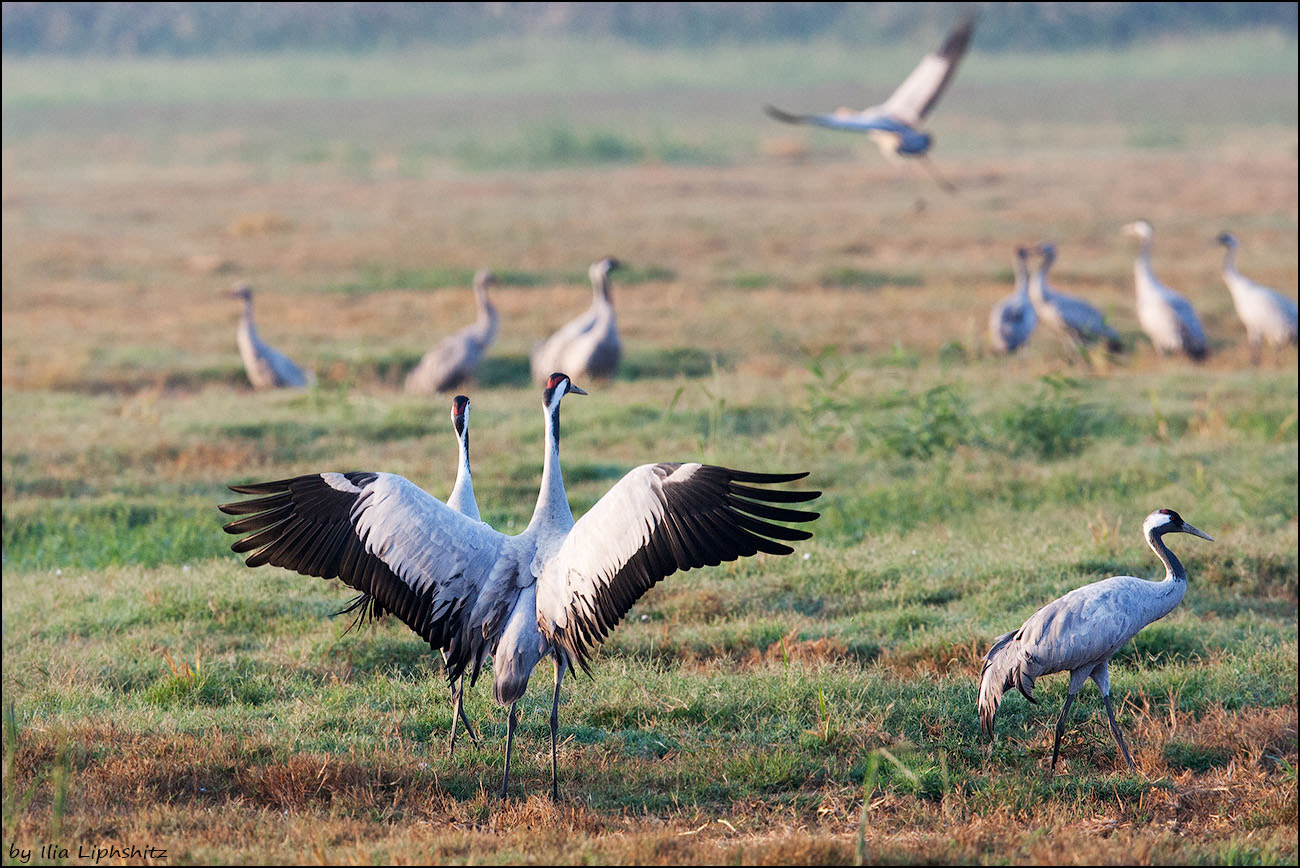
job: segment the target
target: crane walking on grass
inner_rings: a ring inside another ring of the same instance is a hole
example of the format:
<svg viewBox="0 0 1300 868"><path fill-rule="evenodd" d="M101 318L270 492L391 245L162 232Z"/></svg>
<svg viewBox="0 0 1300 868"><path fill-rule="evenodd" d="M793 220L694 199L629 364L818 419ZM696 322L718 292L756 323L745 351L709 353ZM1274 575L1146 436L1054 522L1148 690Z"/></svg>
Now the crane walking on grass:
<svg viewBox="0 0 1300 868"><path fill-rule="evenodd" d="M488 296L488 288L497 284L493 272L481 270L474 275L473 288L478 309L477 319L474 323L445 338L433 349L426 353L405 380L405 390L410 393L427 395L453 390L473 376L486 352L496 338L499 322L498 312Z"/></svg>
<svg viewBox="0 0 1300 868"><path fill-rule="evenodd" d="M955 188L936 173L926 157L934 137L917 129L925 117L934 107L953 76L968 47L975 26L975 15L967 17L949 34L940 48L926 55L884 103L859 111L847 108L819 114L795 114L767 104L764 108L767 114L777 120L794 124L810 124L832 129L867 133L886 158L892 161L901 156L916 156L940 185L951 193Z"/></svg>
<svg viewBox="0 0 1300 868"><path fill-rule="evenodd" d="M231 549L248 553L247 566L273 565L324 578L339 578L385 611L392 612L432 646L448 651L447 677L453 683L468 671L473 684L489 652L494 660L493 698L509 708L502 796L507 795L517 701L524 695L533 669L547 655L555 660L555 687L550 719L553 798L558 798L557 740L560 685L567 670L577 665L589 673L590 657L634 603L651 587L671 573L757 554L787 555L794 550L782 542L809 539L811 533L773 522L809 522L819 514L775 505L813 500L820 492L759 487L802 479L807 473L757 473L695 463L647 463L628 472L575 524L565 491L559 459L559 410L566 394L587 394L559 371L548 378L543 393L545 451L541 487L530 523L519 535L507 536L454 510L399 475L372 472L322 473L230 488L255 498L222 505L222 512L242 517L223 526L228 533L244 535Z"/></svg>
<svg viewBox="0 0 1300 868"><path fill-rule="evenodd" d="M1160 282L1154 275L1150 260L1154 230L1148 221L1140 219L1124 226L1123 231L1138 238L1140 243L1139 253L1135 263L1135 286L1138 318L1140 324L1160 355L1171 353L1184 353L1196 362L1205 359L1209 351L1206 337L1199 318L1188 300Z"/></svg>
<svg viewBox="0 0 1300 868"><path fill-rule="evenodd" d="M978 711L982 729L992 740L996 713L1005 692L1014 686L1032 703L1035 679L1054 672L1069 671L1070 677L1066 701L1056 727L1051 767L1054 772L1062 737L1074 699L1090 677L1095 681L1103 699L1112 733L1130 769L1136 770L1110 703L1109 660L1144 627L1170 613L1185 595L1187 580L1183 565L1162 540L1168 533L1187 533L1212 541L1211 537L1187 523L1171 509L1160 509L1148 515L1143 525L1144 538L1166 567L1165 580L1157 582L1129 576L1116 576L1078 588L1039 609L1017 630L998 637L984 657L979 686Z"/></svg>
<svg viewBox="0 0 1300 868"><path fill-rule="evenodd" d="M1117 332L1106 323L1102 313L1083 300L1052 290L1047 281L1047 274L1056 259L1056 245L1045 241L1036 248L1041 257L1039 265L1031 274L1029 280L1029 295L1039 320L1049 324L1063 334L1081 351L1084 345L1104 340L1110 352L1122 351L1123 345Z"/></svg>
<svg viewBox="0 0 1300 868"><path fill-rule="evenodd" d="M243 301L243 311L237 331L237 341L246 372L253 387L259 389L286 387L302 387L310 385L314 378L306 374L285 355L262 341L254 325L253 314L252 288L246 283L241 282L235 285L229 296Z"/></svg>
<svg viewBox="0 0 1300 868"><path fill-rule="evenodd" d="M1246 277L1237 270L1235 262L1238 241L1230 232L1224 231L1217 236L1217 242L1225 247L1223 278L1231 294L1236 312L1246 328L1251 351L1252 362L1258 364L1262 345L1265 341L1276 348L1297 344L1297 304L1285 296Z"/></svg>
<svg viewBox="0 0 1300 868"><path fill-rule="evenodd" d="M1029 340L1037 324L1038 319L1028 289L1029 282L1027 262L1028 252L1024 247L1017 247L1014 260L1015 290L998 302L990 313L989 326L992 345L999 352L1009 354L1014 352Z"/></svg>

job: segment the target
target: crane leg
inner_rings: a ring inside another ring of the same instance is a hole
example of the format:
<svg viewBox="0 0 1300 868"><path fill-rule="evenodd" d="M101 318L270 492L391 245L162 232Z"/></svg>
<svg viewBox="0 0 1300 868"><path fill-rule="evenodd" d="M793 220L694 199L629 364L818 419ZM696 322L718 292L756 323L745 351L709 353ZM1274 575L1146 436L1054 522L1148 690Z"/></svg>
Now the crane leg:
<svg viewBox="0 0 1300 868"><path fill-rule="evenodd" d="M1054 774L1055 765L1058 759L1060 742L1064 732L1067 719L1071 708L1074 702L1076 694L1068 694L1061 714L1056 727L1051 766L1049 776Z"/></svg>
<svg viewBox="0 0 1300 868"><path fill-rule="evenodd" d="M505 755L505 767L501 794L501 798L506 798L507 793L512 747L515 727L517 723L517 702L511 704L507 724L507 741Z"/></svg>
<svg viewBox="0 0 1300 868"><path fill-rule="evenodd" d="M1133 772L1137 772L1136 768L1124 740L1120 729L1115 717L1110 697L1108 693L1104 693L1103 698L1105 707L1109 720L1111 730L1118 744L1129 767Z"/></svg>
<svg viewBox="0 0 1300 868"><path fill-rule="evenodd" d="M558 801L557 741L558 723L558 709L561 684L568 665L561 652L557 651L555 659L555 687L550 722L552 765L552 801Z"/></svg>
<svg viewBox="0 0 1300 868"><path fill-rule="evenodd" d="M464 723L464 727L472 742L477 746L478 740L463 708L463 677L452 689L452 694L454 701L454 713L451 725L449 755L454 755L458 722Z"/></svg>

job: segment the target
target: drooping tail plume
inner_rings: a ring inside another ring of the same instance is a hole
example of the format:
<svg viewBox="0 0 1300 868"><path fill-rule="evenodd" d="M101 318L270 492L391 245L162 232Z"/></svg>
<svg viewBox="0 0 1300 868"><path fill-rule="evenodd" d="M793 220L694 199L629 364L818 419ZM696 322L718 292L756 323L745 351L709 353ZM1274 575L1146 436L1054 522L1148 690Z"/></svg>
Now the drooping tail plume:
<svg viewBox="0 0 1300 868"><path fill-rule="evenodd" d="M982 730L991 740L994 733L994 718L1004 693L1013 686L1017 687L1030 702L1037 703L1032 694L1032 680L1026 686L1021 680L1019 646L1015 638L1018 631L1012 631L998 637L983 659L978 700L978 711Z"/></svg>

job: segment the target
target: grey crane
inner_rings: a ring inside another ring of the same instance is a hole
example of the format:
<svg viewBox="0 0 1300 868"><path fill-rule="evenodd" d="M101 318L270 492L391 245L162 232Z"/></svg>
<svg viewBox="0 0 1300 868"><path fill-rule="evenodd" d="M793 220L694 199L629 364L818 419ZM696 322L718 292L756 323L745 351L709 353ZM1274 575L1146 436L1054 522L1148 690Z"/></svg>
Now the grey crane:
<svg viewBox="0 0 1300 868"><path fill-rule="evenodd" d="M458 458L456 479L446 502L455 511L477 521L482 521L474 492L469 461L469 418L470 403L467 396L457 394L452 402L451 417L457 440ZM449 745L449 755L454 755L458 721L463 723L467 732L476 745L478 740L463 707L463 677L450 684L454 708L451 725ZM368 594L362 593L352 600L349 605L335 614L347 614L357 610L358 614L353 627L366 620L373 620L387 614L380 603ZM448 653L441 649L445 668L448 662Z"/></svg>
<svg viewBox="0 0 1300 868"><path fill-rule="evenodd" d="M306 374L286 356L261 340L254 324L253 313L252 288L246 283L242 282L235 285L228 295L243 301L243 311L237 331L237 341L246 372L253 387L259 389L309 386L314 379L310 374Z"/></svg>
<svg viewBox="0 0 1300 868"><path fill-rule="evenodd" d="M497 284L496 276L488 270L480 270L473 277L473 285L478 311L476 322L445 338L434 348L425 354L405 380L405 390L410 393L428 395L457 388L474 374L487 350L496 338L499 324L498 312L488 296L488 288Z"/></svg>
<svg viewBox="0 0 1300 868"><path fill-rule="evenodd" d="M786 123L815 125L831 129L867 133L886 158L892 160L899 156L918 157L939 183L951 192L953 186L938 176L925 158L933 142L933 136L918 129L922 121L934 107L952 78L969 45L976 19L973 14L963 19L949 34L937 50L924 56L918 65L883 103L859 111L842 107L830 113L800 114L785 111L769 104L763 107L769 116Z"/></svg>
<svg viewBox="0 0 1300 868"><path fill-rule="evenodd" d="M1246 328L1253 362L1259 363L1261 346L1265 342L1276 348L1297 344L1297 302L1244 276L1237 270L1235 262L1238 242L1232 233L1225 231L1218 235L1216 241L1225 247L1223 277L1232 297L1235 309Z"/></svg>
<svg viewBox="0 0 1300 868"><path fill-rule="evenodd" d="M1110 352L1120 352L1124 347L1117 332L1107 324L1101 312L1083 300L1052 290L1047 281L1047 274L1056 259L1056 246L1050 242L1044 242L1034 248L1041 257L1039 265L1029 276L1029 295L1039 320L1050 325L1071 340L1077 347L1104 339Z"/></svg>
<svg viewBox="0 0 1300 868"><path fill-rule="evenodd" d="M1200 361L1208 356L1208 347L1205 334L1199 319L1189 301L1157 280L1152 270L1150 259L1154 229L1148 221L1140 219L1124 226L1122 231L1137 237L1141 244L1135 264L1135 284L1138 321L1160 355L1171 353L1184 353L1193 360Z"/></svg>
<svg viewBox="0 0 1300 868"><path fill-rule="evenodd" d="M1144 627L1168 614L1179 604L1186 590L1187 579L1183 565L1162 540L1168 533L1187 533L1212 541L1212 537L1185 522L1176 511L1161 508L1148 515L1143 524L1144 539L1166 567L1165 580L1157 582L1129 576L1118 576L1095 582L1072 591L1037 610L1019 629L998 637L984 657L979 684L978 711L982 728L992 740L996 713L1004 693L1014 685L1032 704L1035 679L1051 673L1068 670L1070 677L1066 701L1056 727L1051 768L1053 774L1069 712L1076 696L1091 677L1102 695L1112 733L1131 770L1136 770L1114 715L1110 694L1108 666L1111 657Z"/></svg>
<svg viewBox="0 0 1300 868"><path fill-rule="evenodd" d="M552 373L543 391L545 450L541 486L531 521L523 532L510 537L459 513L399 475L373 472L321 473L230 488L253 498L219 506L228 515L243 516L224 525L226 532L245 536L231 546L252 567L269 564L324 578L338 578L402 620L432 646L449 652L448 679L453 682L468 671L473 684L489 652L494 660L493 695L498 703L509 706L502 797L507 793L517 702L524 694L533 669L547 655L555 660L555 687L550 719L553 798L558 798L557 739L560 686L566 671L576 665L589 673L590 657L644 591L672 573L756 554L788 555L794 550L782 542L809 539L811 533L774 522L808 522L819 514L773 505L813 500L820 492L758 487L802 479L807 473L758 473L696 463L648 463L630 471L575 523L565 492L559 458L559 409L566 394L587 394L563 373Z"/></svg>
<svg viewBox="0 0 1300 868"><path fill-rule="evenodd" d="M989 319L990 340L994 348L1001 353L1012 353L1029 340L1037 324L1038 319L1029 294L1029 281L1027 261L1028 251L1023 247L1016 247L1014 260L1015 290L998 302L991 311Z"/></svg>
<svg viewBox="0 0 1300 868"><path fill-rule="evenodd" d="M571 371L573 376L581 378L611 378L616 371L621 359L621 344L610 289L610 272L621 266L615 257L606 257L590 265L588 274L593 290L593 301L587 311L567 323L534 349L530 362L533 378L539 385L546 382L549 371Z"/></svg>

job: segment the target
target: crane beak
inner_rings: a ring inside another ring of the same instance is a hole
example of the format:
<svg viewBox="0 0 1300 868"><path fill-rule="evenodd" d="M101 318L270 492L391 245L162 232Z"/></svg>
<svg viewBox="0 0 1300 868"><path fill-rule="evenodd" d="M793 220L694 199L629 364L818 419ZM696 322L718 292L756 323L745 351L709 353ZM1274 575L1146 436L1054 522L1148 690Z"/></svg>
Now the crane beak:
<svg viewBox="0 0 1300 868"><path fill-rule="evenodd" d="M568 391L569 394L588 395L588 393L570 380Z"/></svg>
<svg viewBox="0 0 1300 868"><path fill-rule="evenodd" d="M1186 533L1197 536L1210 541L1214 541L1213 538L1204 532L1184 522L1181 530Z"/></svg>

